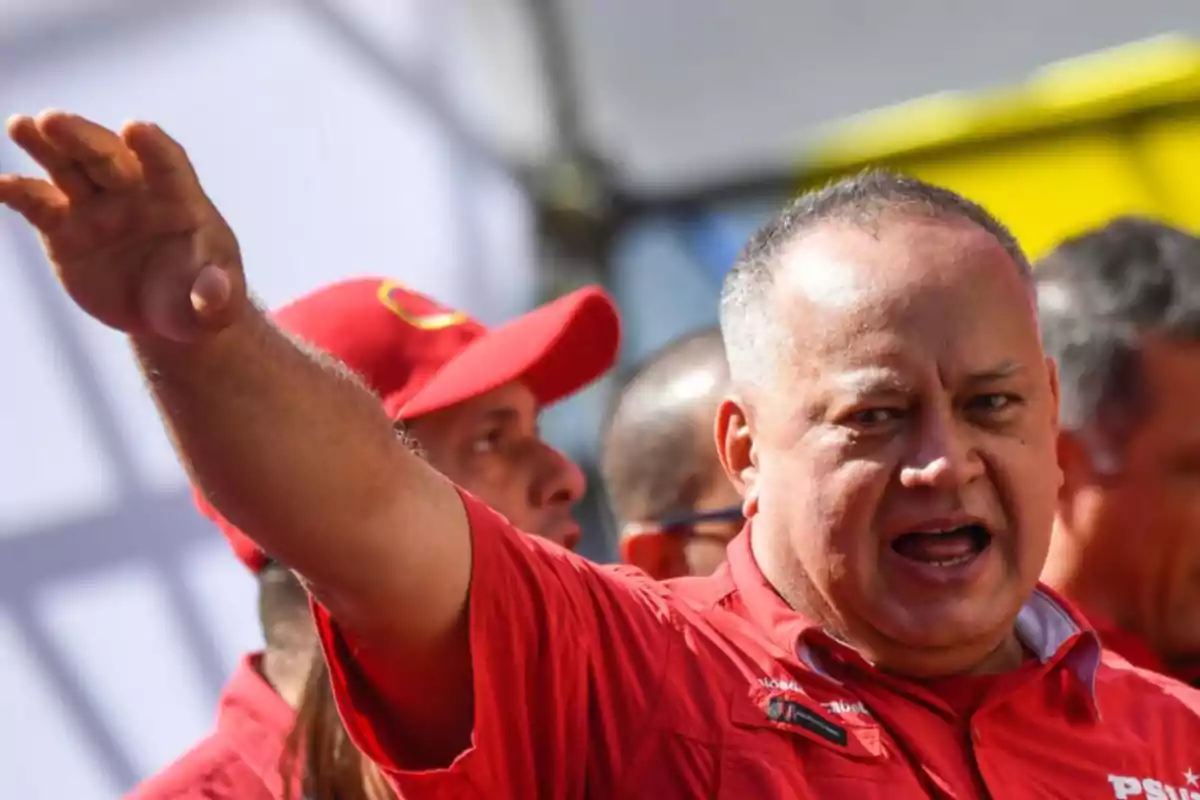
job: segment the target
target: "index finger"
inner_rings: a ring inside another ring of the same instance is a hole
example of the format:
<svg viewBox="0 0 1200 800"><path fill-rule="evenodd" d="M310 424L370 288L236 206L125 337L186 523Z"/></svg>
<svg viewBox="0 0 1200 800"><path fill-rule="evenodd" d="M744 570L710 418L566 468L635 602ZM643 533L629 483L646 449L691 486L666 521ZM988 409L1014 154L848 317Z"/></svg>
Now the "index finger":
<svg viewBox="0 0 1200 800"><path fill-rule="evenodd" d="M6 127L13 142L23 150L37 163L43 167L53 182L70 198L80 200L90 197L97 191L97 187L79 165L50 142L38 128L34 119L24 115L18 115L9 119Z"/></svg>
<svg viewBox="0 0 1200 800"><path fill-rule="evenodd" d="M41 114L36 122L38 128L49 141L63 154L74 161L93 183L106 189L122 189L136 184L141 179L141 167L137 159L120 137L106 128L78 115L57 111Z"/></svg>

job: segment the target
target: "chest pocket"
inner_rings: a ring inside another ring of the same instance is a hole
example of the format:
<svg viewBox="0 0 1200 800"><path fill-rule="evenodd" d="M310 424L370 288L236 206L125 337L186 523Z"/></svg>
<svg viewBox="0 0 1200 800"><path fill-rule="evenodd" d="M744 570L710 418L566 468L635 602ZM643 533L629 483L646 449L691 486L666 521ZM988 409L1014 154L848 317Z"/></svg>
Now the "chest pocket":
<svg viewBox="0 0 1200 800"><path fill-rule="evenodd" d="M785 800L843 797L860 800L899 800L930 797L930 792L911 771L903 758L891 746L882 730L870 721L848 722L825 712L808 697L763 691L733 699L730 711L732 724L721 747L717 799L770 798Z"/></svg>

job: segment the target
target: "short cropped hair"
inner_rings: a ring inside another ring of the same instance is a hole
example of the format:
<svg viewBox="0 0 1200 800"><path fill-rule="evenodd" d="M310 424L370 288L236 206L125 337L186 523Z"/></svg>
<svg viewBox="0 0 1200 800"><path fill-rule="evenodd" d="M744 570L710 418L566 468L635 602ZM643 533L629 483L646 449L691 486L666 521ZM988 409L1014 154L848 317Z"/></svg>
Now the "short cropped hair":
<svg viewBox="0 0 1200 800"><path fill-rule="evenodd" d="M715 458L715 443L711 434L712 414L728 386L728 372L719 328L712 327L678 338L648 358L623 385L609 411L602 438L601 469L611 507L622 524L686 511L701 490L706 457ZM680 381L687 381L694 375L698 380L694 393L686 392L684 397L672 396Z"/></svg>
<svg viewBox="0 0 1200 800"><path fill-rule="evenodd" d="M733 380L739 384L764 381L761 368L763 352L770 352L780 344L778 330L768 309L775 273L784 250L806 232L826 223L842 223L872 232L888 217L899 215L937 218L961 218L989 232L1009 254L1024 280L1031 282L1030 263L1014 236L999 220L975 203L950 190L907 176L883 170L869 170L799 196L756 232L739 255L725 279L720 297L720 321Z"/></svg>
<svg viewBox="0 0 1200 800"><path fill-rule="evenodd" d="M1187 343L1200 342L1200 237L1150 219L1127 216L1065 241L1039 262L1035 270L1038 310L1044 348L1058 363L1061 396L1060 421L1064 430L1102 435L1104 444L1120 445L1148 399L1139 363L1146 336Z"/></svg>

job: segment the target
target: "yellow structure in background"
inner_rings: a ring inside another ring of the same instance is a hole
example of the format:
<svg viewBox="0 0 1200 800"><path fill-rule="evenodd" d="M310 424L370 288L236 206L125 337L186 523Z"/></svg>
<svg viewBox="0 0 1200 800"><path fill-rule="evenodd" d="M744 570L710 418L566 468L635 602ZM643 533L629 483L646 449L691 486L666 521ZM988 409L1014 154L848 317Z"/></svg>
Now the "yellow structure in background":
<svg viewBox="0 0 1200 800"><path fill-rule="evenodd" d="M983 204L1011 227L1033 259L1042 256L1059 241L1121 214L1142 214L1200 232L1200 42L1169 35L1054 64L1040 70L1021 85L996 91L940 94L858 116L835 125L807 157L802 184L809 187L868 166L886 166L953 189Z"/></svg>

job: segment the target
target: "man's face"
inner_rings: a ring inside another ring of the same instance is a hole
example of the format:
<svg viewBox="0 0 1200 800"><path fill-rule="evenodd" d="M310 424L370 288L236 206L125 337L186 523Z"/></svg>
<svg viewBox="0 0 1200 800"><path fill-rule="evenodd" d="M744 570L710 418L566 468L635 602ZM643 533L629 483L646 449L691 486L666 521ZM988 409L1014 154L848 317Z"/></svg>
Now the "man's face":
<svg viewBox="0 0 1200 800"><path fill-rule="evenodd" d="M771 299L785 337L768 384L752 388L746 407L749 468L740 475L755 511L753 544L757 560L783 596L852 642L882 666L913 674L965 670L1009 638L1014 618L1035 585L1046 557L1060 476L1056 464L1057 385L1053 369L1043 356L1027 288L1011 259L992 236L966 222L899 218L884 220L874 233L828 224L803 237L783 258Z"/></svg>
<svg viewBox="0 0 1200 800"><path fill-rule="evenodd" d="M409 422L407 427L423 448L431 465L506 517L515 527L573 549L578 543L581 532L570 511L585 491L585 479L580 469L563 455L540 439L538 428L538 405L532 392L522 384L512 383L450 408L439 410Z"/></svg>
<svg viewBox="0 0 1200 800"><path fill-rule="evenodd" d="M693 526L692 534L685 538L683 546L688 575L703 576L712 574L726 559L726 547L742 528L742 520L726 520L700 522ZM741 506L741 497L724 472L718 459L710 444L705 458L701 485L704 487L690 510L698 515ZM707 430L711 438L711 422Z"/></svg>
<svg viewBox="0 0 1200 800"><path fill-rule="evenodd" d="M1146 414L1138 419L1120 452L1118 472L1082 481L1089 502L1074 504L1080 512L1072 521L1080 540L1101 551L1088 554L1087 562L1112 577L1114 593L1127 598L1125 623L1136 628L1167 661L1200 662L1200 424L1196 411L1200 406L1200 346L1148 341L1143 348L1141 365L1148 397Z"/></svg>
<svg viewBox="0 0 1200 800"><path fill-rule="evenodd" d="M637 456L645 464L659 464L664 468L651 480L632 481L640 473L623 474L611 465L609 469L618 491L628 494L618 506L633 517L622 524L621 559L660 580L691 576L708 576L725 562L727 546L743 528L742 499L722 467L713 438L713 419L720 394L698 398L685 408L674 408L676 425L658 441L667 443L655 451L655 427L636 431L640 440ZM626 453L616 464L630 470L633 454ZM627 435L606 444L612 452ZM680 449L680 434L685 434L691 439Z"/></svg>

